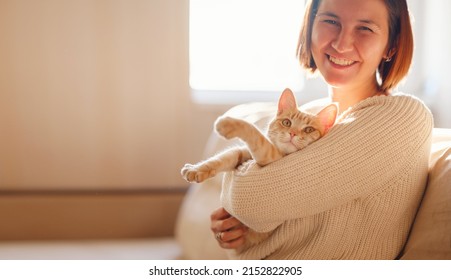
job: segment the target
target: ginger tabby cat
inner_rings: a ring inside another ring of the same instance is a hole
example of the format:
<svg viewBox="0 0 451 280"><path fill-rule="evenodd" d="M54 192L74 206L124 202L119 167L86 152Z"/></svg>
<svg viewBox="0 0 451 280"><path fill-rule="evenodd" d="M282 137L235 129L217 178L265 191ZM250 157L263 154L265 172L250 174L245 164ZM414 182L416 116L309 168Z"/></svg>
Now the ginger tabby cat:
<svg viewBox="0 0 451 280"><path fill-rule="evenodd" d="M195 164L186 164L181 170L182 177L189 182L195 182L199 183L216 175L221 172L232 171L244 162L251 159L255 160L258 165L264 166L273 162L283 157L288 154L298 151L324 136L333 125L337 115L338 109L335 104L328 105L315 115L309 114L299 110L293 93L290 89L285 89L279 98L277 115L271 122L268 127L267 137L255 126L243 120L230 117L219 117L215 123L215 131L226 139L231 139L237 137L243 141L246 145L241 147L232 147L206 160ZM271 233L259 233L249 230L245 244L242 249L247 248L262 241L268 237Z"/></svg>

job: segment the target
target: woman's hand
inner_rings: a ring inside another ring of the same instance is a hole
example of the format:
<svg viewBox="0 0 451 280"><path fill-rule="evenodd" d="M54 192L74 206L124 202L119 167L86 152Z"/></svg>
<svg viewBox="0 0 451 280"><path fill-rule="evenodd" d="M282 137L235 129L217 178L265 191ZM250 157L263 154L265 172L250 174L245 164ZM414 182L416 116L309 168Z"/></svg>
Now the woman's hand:
<svg viewBox="0 0 451 280"><path fill-rule="evenodd" d="M225 209L221 207L213 212L211 215L211 229L214 234L216 239L221 247L225 249L236 249L243 245L245 240L245 235L247 232L248 228L237 219L229 214Z"/></svg>

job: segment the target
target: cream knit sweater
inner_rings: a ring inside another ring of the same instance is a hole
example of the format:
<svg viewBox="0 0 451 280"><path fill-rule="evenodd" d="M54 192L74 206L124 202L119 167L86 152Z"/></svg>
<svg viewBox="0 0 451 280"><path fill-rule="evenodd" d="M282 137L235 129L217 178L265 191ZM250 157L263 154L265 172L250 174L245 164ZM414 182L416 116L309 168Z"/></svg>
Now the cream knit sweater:
<svg viewBox="0 0 451 280"><path fill-rule="evenodd" d="M326 136L302 150L287 156L278 161L264 167L257 166L254 161L249 161L236 170L225 175L221 197L222 204L230 213L252 229L262 232L275 230L269 239L235 256L240 259L394 259L401 251L408 235L422 197L427 178L431 136L433 125L432 115L422 102L410 95L399 94L390 96L380 96L368 98L341 114L335 125Z"/></svg>

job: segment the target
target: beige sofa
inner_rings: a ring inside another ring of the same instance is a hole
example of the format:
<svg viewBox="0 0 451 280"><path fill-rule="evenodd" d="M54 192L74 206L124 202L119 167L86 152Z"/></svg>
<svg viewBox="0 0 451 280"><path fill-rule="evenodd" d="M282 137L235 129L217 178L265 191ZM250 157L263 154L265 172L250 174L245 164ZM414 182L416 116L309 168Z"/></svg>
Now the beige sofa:
<svg viewBox="0 0 451 280"><path fill-rule="evenodd" d="M433 132L433 142L430 161L430 171L427 188L409 238L400 259L451 259L451 129L441 129L435 128ZM219 199L221 182L220 178L214 178L201 184L193 184L184 199L176 224L176 239L181 247L183 254L183 258L194 259L221 259L226 258L224 251L219 248L209 229L209 214L219 206ZM234 107L227 114L247 120L254 123L258 126L264 125L272 115L275 109L274 105L264 104L247 104ZM232 143L220 138L213 132L205 152L205 156L211 155Z"/></svg>

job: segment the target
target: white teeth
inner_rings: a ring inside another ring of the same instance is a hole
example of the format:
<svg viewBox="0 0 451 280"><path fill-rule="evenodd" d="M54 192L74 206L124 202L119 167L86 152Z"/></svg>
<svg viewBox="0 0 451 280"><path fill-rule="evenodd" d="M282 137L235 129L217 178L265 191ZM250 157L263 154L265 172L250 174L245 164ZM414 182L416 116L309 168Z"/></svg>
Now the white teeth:
<svg viewBox="0 0 451 280"><path fill-rule="evenodd" d="M348 66L354 63L354 61L350 60L337 58L332 56L329 56L329 60L334 63L341 66Z"/></svg>

